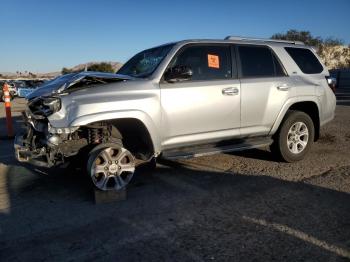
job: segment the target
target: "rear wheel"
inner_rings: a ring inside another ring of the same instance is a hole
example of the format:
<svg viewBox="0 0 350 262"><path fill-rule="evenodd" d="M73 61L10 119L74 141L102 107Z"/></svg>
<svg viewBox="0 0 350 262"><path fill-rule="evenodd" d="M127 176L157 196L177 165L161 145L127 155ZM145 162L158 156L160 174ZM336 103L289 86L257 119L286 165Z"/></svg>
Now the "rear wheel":
<svg viewBox="0 0 350 262"><path fill-rule="evenodd" d="M287 112L286 116L278 132L275 136L274 142L271 146L271 151L277 155L281 159L287 162L295 162L303 159L304 157L310 149L313 143L314 139L314 127L313 122L309 115L303 112L299 111L291 111L293 110Z"/></svg>
<svg viewBox="0 0 350 262"><path fill-rule="evenodd" d="M120 190L124 188L128 185L132 178L135 171L135 158L128 150L123 147L121 143L104 143L106 144L101 144L90 151L87 167L88 171L93 183L98 189L106 191L107 190Z"/></svg>

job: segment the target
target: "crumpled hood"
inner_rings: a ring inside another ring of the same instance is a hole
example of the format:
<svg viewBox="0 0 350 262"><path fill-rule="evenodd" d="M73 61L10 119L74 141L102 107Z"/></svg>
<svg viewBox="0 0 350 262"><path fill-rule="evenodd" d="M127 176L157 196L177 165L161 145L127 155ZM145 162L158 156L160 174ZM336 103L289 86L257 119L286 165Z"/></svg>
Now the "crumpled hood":
<svg viewBox="0 0 350 262"><path fill-rule="evenodd" d="M107 73L87 71L88 72L72 73L60 76L52 80L45 83L39 87L34 91L26 97L29 101L30 100L36 97L43 96L48 96L61 93L68 89L74 85L85 79L90 79L100 81L111 81L129 80L134 79L133 77L111 73Z"/></svg>

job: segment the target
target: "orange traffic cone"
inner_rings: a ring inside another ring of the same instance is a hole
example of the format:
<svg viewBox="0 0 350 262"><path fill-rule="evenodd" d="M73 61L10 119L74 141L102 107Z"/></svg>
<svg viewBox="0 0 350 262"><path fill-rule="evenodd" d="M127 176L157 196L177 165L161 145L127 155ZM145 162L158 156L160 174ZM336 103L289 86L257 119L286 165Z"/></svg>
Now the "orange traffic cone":
<svg viewBox="0 0 350 262"><path fill-rule="evenodd" d="M4 99L5 105L6 117L7 133L9 138L12 138L13 136L13 127L12 122L11 109L10 96L9 87L7 83L5 82L3 86Z"/></svg>

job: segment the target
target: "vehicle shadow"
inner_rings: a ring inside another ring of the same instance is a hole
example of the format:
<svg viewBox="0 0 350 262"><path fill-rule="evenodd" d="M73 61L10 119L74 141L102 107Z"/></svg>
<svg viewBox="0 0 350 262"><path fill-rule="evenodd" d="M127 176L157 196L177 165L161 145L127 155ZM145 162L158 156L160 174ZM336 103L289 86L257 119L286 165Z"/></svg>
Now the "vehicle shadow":
<svg viewBox="0 0 350 262"><path fill-rule="evenodd" d="M19 166L0 164L0 261L23 260L98 260L195 261L209 260L232 261L268 261L272 260L295 261L299 260L312 261L342 261L350 258L350 213L350 194L299 182L290 182L258 174L251 175L245 174L216 172L196 169L174 161L162 161L153 173L141 166L137 171L133 181L128 190L128 200L117 203L94 205L92 201L90 181L82 173L72 169L57 170L49 175L41 175Z"/></svg>
<svg viewBox="0 0 350 262"><path fill-rule="evenodd" d="M266 149L252 149L248 150L235 152L226 153L226 154L243 157L248 158L256 159L260 160L269 161L280 162L280 161L276 156Z"/></svg>

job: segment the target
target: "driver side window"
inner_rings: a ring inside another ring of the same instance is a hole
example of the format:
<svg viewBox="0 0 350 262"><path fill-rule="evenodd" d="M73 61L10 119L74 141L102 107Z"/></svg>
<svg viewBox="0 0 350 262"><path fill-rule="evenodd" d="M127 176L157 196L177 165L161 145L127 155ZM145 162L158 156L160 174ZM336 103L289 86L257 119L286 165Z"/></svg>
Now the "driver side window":
<svg viewBox="0 0 350 262"><path fill-rule="evenodd" d="M205 80L226 79L231 78L232 74L231 69L231 62L230 47L222 45L194 45L186 47L178 54L176 56L170 64L168 68L187 67L191 69L192 73L191 80Z"/></svg>

